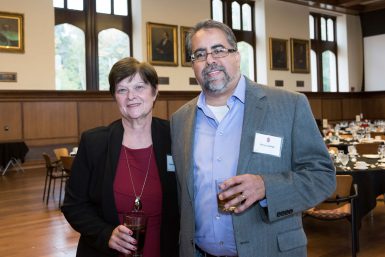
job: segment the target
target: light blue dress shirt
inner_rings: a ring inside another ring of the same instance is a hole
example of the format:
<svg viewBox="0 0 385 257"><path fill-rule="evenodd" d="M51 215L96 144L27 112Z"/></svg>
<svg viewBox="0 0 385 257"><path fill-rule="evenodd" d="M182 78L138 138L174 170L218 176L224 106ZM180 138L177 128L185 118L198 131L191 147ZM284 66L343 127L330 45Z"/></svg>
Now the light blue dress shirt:
<svg viewBox="0 0 385 257"><path fill-rule="evenodd" d="M215 179L220 178L229 178L237 175L237 167L239 154L244 112L245 90L245 78L242 76L232 96L228 99L227 104L229 110L221 122L218 122L213 113L207 106L205 100L205 95L201 92L197 104L198 108L194 144L194 183L196 227L195 241L198 246L205 251L213 255L219 255L236 256L237 254L232 221L232 215L218 212Z"/></svg>

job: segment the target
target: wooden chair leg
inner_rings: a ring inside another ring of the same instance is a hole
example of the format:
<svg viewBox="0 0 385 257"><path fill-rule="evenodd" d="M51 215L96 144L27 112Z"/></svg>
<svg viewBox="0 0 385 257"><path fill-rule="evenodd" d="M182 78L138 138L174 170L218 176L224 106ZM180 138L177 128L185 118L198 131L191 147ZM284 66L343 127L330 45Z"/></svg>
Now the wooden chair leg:
<svg viewBox="0 0 385 257"><path fill-rule="evenodd" d="M356 217L356 212L355 203L356 202L352 201L351 205L351 214L352 212L351 219L351 227L352 245L352 257L356 257L357 252L359 252L359 234Z"/></svg>
<svg viewBox="0 0 385 257"><path fill-rule="evenodd" d="M55 190L56 180L57 179L53 179L53 185L52 196L54 197Z"/></svg>
<svg viewBox="0 0 385 257"><path fill-rule="evenodd" d="M44 189L43 193L43 197L42 201L44 202L46 192L48 179L49 178L46 174Z"/></svg>
<svg viewBox="0 0 385 257"><path fill-rule="evenodd" d="M49 198L51 186L52 181L52 177L50 177L48 185L48 188L46 201L46 205L48 205Z"/></svg>
<svg viewBox="0 0 385 257"><path fill-rule="evenodd" d="M61 206L61 202L62 190L63 178L61 178L60 185L59 200L59 210Z"/></svg>

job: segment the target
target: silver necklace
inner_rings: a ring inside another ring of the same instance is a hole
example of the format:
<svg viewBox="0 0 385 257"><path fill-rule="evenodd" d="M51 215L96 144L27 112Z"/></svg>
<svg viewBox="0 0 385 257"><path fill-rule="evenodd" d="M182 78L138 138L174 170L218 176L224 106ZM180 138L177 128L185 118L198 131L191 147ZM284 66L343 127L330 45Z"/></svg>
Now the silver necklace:
<svg viewBox="0 0 385 257"><path fill-rule="evenodd" d="M124 149L126 160L127 165L129 172L129 174L131 182L132 187L134 192L135 198L134 204L134 208L136 211L140 211L142 208L142 204L141 199L144 189L149 172L150 165L151 161L152 153L152 145L151 145L147 168L146 174L142 187L140 194L141 195L137 195L136 192L133 181L131 173L130 165L129 164L127 155L126 151L127 151L125 147Z"/></svg>

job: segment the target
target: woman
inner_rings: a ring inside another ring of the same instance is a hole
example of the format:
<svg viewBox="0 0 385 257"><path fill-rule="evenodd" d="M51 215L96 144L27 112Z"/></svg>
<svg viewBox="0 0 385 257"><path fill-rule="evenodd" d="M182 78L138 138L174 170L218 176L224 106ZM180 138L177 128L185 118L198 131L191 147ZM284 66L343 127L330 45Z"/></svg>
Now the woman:
<svg viewBox="0 0 385 257"><path fill-rule="evenodd" d="M141 63L133 58L125 58L114 64L109 75L110 91L118 105L122 118L105 127L94 128L83 133L81 139L76 157L73 164L71 176L67 184L65 198L62 208L64 215L73 228L81 234L77 250L77 256L124 256L136 250L135 240L130 236L132 232L123 225L123 214L139 208L148 216L148 220L143 257L167 257L178 256L179 218L177 202L175 173L172 168L169 127L168 121L152 117L152 111L158 92L158 77L154 68L146 63Z"/></svg>

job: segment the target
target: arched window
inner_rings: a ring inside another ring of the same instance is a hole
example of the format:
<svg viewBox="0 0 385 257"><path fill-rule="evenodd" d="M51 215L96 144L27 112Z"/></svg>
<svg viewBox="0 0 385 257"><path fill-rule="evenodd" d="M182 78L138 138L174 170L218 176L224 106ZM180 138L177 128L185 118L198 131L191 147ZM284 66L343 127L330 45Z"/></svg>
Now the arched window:
<svg viewBox="0 0 385 257"><path fill-rule="evenodd" d="M252 27L251 8L249 4L243 4L242 7L242 30L247 31L251 31L252 29Z"/></svg>
<svg viewBox="0 0 385 257"><path fill-rule="evenodd" d="M109 86L108 79L109 72L113 64L119 60L125 57L130 56L130 52L127 46L130 44L128 35L116 29L108 29L100 32L98 38L99 50L98 48L99 56L99 90L109 90Z"/></svg>
<svg viewBox="0 0 385 257"><path fill-rule="evenodd" d="M334 40L334 21L330 18L328 18L327 21L327 41L333 42Z"/></svg>
<svg viewBox="0 0 385 257"><path fill-rule="evenodd" d="M225 23L232 28L238 42L238 48L241 55L241 65L242 73L250 78L255 80L255 44L256 40L255 38L254 15L254 2L245 0L211 0L212 19Z"/></svg>
<svg viewBox="0 0 385 257"><path fill-rule="evenodd" d="M309 25L310 39L314 39L315 37L315 33L314 28L315 30L314 23L314 17L310 15L309 18Z"/></svg>
<svg viewBox="0 0 385 257"><path fill-rule="evenodd" d="M82 30L72 25L66 23L55 26L55 72L56 76L55 78L56 90L86 90L85 58L85 36Z"/></svg>
<svg viewBox="0 0 385 257"><path fill-rule="evenodd" d="M68 9L77 10L83 10L83 1L75 0L67 0L67 3Z"/></svg>
<svg viewBox="0 0 385 257"><path fill-rule="evenodd" d="M249 44L245 42L241 41L243 42L238 42L237 46L239 51L241 55L241 63L240 65L241 73L245 75L252 80L256 79L255 78L254 69L254 62L253 47Z"/></svg>
<svg viewBox="0 0 385 257"><path fill-rule="evenodd" d="M312 54L311 57L312 90L320 92L338 92L338 77L337 68L338 64L337 53L336 31L336 18L332 16L316 13L311 13L308 21L312 21L314 22L309 22ZM316 85L317 88L312 88Z"/></svg>
<svg viewBox="0 0 385 257"><path fill-rule="evenodd" d="M322 41L326 41L327 37L327 34L326 19L323 17L320 18L321 24L321 39Z"/></svg>
<svg viewBox="0 0 385 257"><path fill-rule="evenodd" d="M240 6L239 3L235 2L232 2L231 6L232 20L232 28L238 30L242 29L241 28Z"/></svg>
<svg viewBox="0 0 385 257"><path fill-rule="evenodd" d="M334 53L328 50L322 53L322 63L323 87L323 91L326 92L337 92L337 86L336 65L336 57Z"/></svg>
<svg viewBox="0 0 385 257"><path fill-rule="evenodd" d="M66 23L70 24L84 31L84 42L85 50L77 55L83 55L85 60L84 64L79 62L79 65L84 65L86 90L94 90L105 89L106 85L104 76L108 74L106 70L109 62L118 56L126 57L127 52L116 53L109 59L104 56L98 57L108 51L106 42L99 42L99 40L105 41L108 33L109 45L124 44L129 55L132 51L132 43L130 39L132 35L131 4L131 0L53 0L55 11L55 26ZM60 35L63 30L59 30L55 37L62 37L66 35ZM59 86L62 89L70 89L67 85L63 84ZM125 34L125 40L122 40L121 34ZM63 67L67 70L72 70L72 67ZM61 56L57 52L55 56ZM59 58L63 59L63 55ZM62 77L59 81L63 81ZM119 41L112 41L116 39Z"/></svg>
<svg viewBox="0 0 385 257"><path fill-rule="evenodd" d="M318 78L317 71L317 67L316 54L314 50L311 50L310 53L310 60L311 74L312 88L312 92L316 92L318 91L318 87L317 76Z"/></svg>
<svg viewBox="0 0 385 257"><path fill-rule="evenodd" d="M212 3L212 19L221 22L223 22L223 4L221 0L213 0Z"/></svg>

